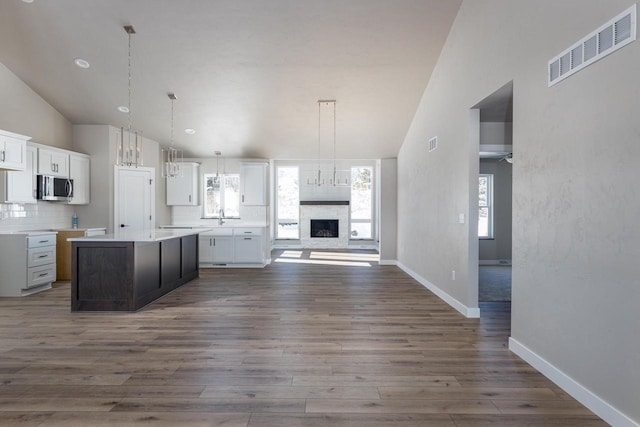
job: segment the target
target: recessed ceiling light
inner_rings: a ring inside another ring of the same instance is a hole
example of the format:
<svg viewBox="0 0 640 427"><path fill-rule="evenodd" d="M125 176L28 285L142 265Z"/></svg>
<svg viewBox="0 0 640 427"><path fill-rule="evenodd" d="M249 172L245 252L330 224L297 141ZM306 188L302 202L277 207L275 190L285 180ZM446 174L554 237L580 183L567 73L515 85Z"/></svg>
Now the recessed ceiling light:
<svg viewBox="0 0 640 427"><path fill-rule="evenodd" d="M74 61L75 65L81 68L86 69L90 67L90 63L87 61L81 58L75 58Z"/></svg>
<svg viewBox="0 0 640 427"><path fill-rule="evenodd" d="M21 0L25 3L33 3L34 0Z"/></svg>
<svg viewBox="0 0 640 427"><path fill-rule="evenodd" d="M125 106L119 106L117 107L118 111L119 111L123 113L129 113L129 108Z"/></svg>
<svg viewBox="0 0 640 427"><path fill-rule="evenodd" d="M187 128L186 130L185 128L185 133L186 133L190 135L192 135L196 133L195 129Z"/></svg>

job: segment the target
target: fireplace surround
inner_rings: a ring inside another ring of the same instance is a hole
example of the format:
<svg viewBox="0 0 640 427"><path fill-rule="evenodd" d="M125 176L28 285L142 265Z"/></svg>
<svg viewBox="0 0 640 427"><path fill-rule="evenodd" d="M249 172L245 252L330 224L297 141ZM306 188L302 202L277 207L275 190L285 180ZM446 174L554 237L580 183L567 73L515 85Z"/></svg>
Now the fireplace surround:
<svg viewBox="0 0 640 427"><path fill-rule="evenodd" d="M317 249L344 249L348 248L349 242L349 201L300 201L300 240L302 248ZM312 221L320 221L316 226L320 228L314 232L312 230ZM336 225L330 226L325 222L329 221ZM330 227L335 227L335 232Z"/></svg>

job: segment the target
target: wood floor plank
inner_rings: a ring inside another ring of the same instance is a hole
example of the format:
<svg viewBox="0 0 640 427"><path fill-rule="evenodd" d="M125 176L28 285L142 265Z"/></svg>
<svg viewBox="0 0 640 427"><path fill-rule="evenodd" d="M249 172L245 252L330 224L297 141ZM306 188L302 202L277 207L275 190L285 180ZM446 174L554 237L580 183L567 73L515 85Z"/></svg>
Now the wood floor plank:
<svg viewBox="0 0 640 427"><path fill-rule="evenodd" d="M252 412L303 413L305 410L305 399L217 399L201 398L193 399L171 398L156 398L152 399L142 398L125 398L117 402L113 407L113 411L125 411L142 412L146 411L157 412L202 412L221 413Z"/></svg>
<svg viewBox="0 0 640 427"><path fill-rule="evenodd" d="M457 427L557 427L606 427L609 425L600 419L594 416L577 416L555 415L546 414L540 415L464 415L452 414L451 417Z"/></svg>
<svg viewBox="0 0 640 427"><path fill-rule="evenodd" d="M200 396L204 398L228 399L232 398L236 399L241 398L255 399L278 398L290 399L299 398L327 398L340 399L344 398L349 399L377 399L380 397L376 387L357 387L353 386L341 387L301 386L259 386L215 387L207 386Z"/></svg>
<svg viewBox="0 0 640 427"><path fill-rule="evenodd" d="M447 415L402 414L282 414L253 414L249 422L249 427L324 427L328 426L335 427L425 427L457 427L452 419Z"/></svg>
<svg viewBox="0 0 640 427"><path fill-rule="evenodd" d="M98 413L85 413L81 414L70 412L58 412L47 418L38 427L111 427L115 426L124 427L144 426L163 427L176 427L180 426L199 427L247 427L250 417L250 413L213 413L207 412L203 413L195 412L120 412Z"/></svg>
<svg viewBox="0 0 640 427"><path fill-rule="evenodd" d="M498 409L490 400L464 400L460 399L448 400L390 400L326 399L307 399L306 413L370 413L405 414L500 414Z"/></svg>
<svg viewBox="0 0 640 427"><path fill-rule="evenodd" d="M604 423L546 378L508 350L510 307L508 303L483 304L481 319L467 319L396 267L370 263L368 267L282 263L274 262L263 269L202 269L200 277L137 313L70 313L70 283L55 283L53 289L23 298L0 298L0 425L34 426L179 426L413 426L467 427L472 426L600 426ZM343 258L352 256L350 252L314 252L313 257ZM359 258L374 256L371 251L356 251ZM310 251L300 251L304 259L311 257Z"/></svg>

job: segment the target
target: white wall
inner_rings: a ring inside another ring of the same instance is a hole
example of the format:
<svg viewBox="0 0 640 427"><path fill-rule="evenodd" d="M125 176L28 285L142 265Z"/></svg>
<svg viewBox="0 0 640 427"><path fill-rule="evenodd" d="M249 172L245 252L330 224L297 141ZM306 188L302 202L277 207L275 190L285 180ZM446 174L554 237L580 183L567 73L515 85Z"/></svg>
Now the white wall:
<svg viewBox="0 0 640 427"><path fill-rule="evenodd" d="M80 221L90 222L94 226L107 227L108 232L113 232L114 204L114 167L116 160L116 136L120 129L106 125L73 125L73 146L75 150L91 155L91 204L86 206L77 206L76 210ZM143 152L144 166L155 168L156 176L156 193L155 197L156 205L156 226L161 226L170 222L170 211L166 204L165 192L166 184L161 176L161 158L159 144L147 138L143 138Z"/></svg>
<svg viewBox="0 0 640 427"><path fill-rule="evenodd" d="M67 149L71 149L71 125L66 119L2 64L0 65L0 129L29 136L36 142ZM65 204L49 202L39 202L35 204L0 204L0 231L13 231L29 229L56 228L70 227L74 208Z"/></svg>
<svg viewBox="0 0 640 427"><path fill-rule="evenodd" d="M186 161L200 163L199 172L199 206L172 206L170 209L170 218L163 224L186 225L213 225L217 224L218 219L208 218L203 218L204 211L203 209L204 193L203 178L205 174L212 174L225 172L229 174L240 174L241 170L241 163L244 161L259 160L255 159L221 158L220 159L212 158L193 158L183 160ZM225 219L225 224L232 225L235 223L253 223L266 226L268 224L269 212L269 207L261 206L245 206L240 204L240 219ZM163 203L166 203L166 196L164 193L160 196ZM264 159L258 159L264 162Z"/></svg>
<svg viewBox="0 0 640 427"><path fill-rule="evenodd" d="M0 129L28 136L35 142L71 150L72 144L72 131L70 122L44 100L8 69L0 63L0 115Z"/></svg>
<svg viewBox="0 0 640 427"><path fill-rule="evenodd" d="M634 338L640 328L640 294L638 262L640 255L640 190L639 97L640 41L635 42L548 89L546 81L547 60L632 5L629 0L569 0L559 1L466 0L462 5L398 156L399 205L398 248L400 262L463 304L473 308L473 261L469 248L477 243L468 232L474 228L470 192L477 173L477 148L469 145L469 108L513 79L514 83L513 264L512 338L578 388L594 394L598 413L619 426L625 415L640 424L640 340ZM432 153L427 153L426 139L438 134L440 147ZM470 220L464 224L457 223L460 212ZM450 276L454 268L459 272L455 281Z"/></svg>

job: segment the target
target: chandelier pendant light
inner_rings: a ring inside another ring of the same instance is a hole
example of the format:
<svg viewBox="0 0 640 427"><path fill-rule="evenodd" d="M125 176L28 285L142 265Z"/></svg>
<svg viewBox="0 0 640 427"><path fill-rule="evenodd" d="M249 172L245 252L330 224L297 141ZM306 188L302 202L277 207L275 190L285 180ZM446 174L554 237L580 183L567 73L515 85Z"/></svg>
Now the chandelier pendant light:
<svg viewBox="0 0 640 427"><path fill-rule="evenodd" d="M168 96L171 101L171 122L170 144L169 148L162 149L163 166L162 169L162 176L166 178L175 178L183 176L183 151L173 148L174 136L174 102L177 98L174 93L169 93Z"/></svg>
<svg viewBox="0 0 640 427"><path fill-rule="evenodd" d="M134 27L129 25L123 27L128 36L128 123L126 128L122 127L117 138L116 145L117 149L116 158L116 164L120 166L137 167L143 166L143 149L142 132L132 130L131 111L131 83L132 77L131 68L131 36L136 33Z"/></svg>
<svg viewBox="0 0 640 427"><path fill-rule="evenodd" d="M330 180L330 184L334 186L349 186L349 181L350 171L337 169L336 158L336 105L336 101L334 100L332 101L327 101L333 103L333 172L332 176Z"/></svg>
<svg viewBox="0 0 640 427"><path fill-rule="evenodd" d="M318 100L318 166L317 171L307 174L306 184L313 186L322 186L326 184L333 186L349 186L350 176L350 170L339 170L336 156L337 150L336 125L336 100ZM331 126L333 157L333 167L331 172L322 170L321 155L323 128L325 131L329 122ZM323 106L326 111L331 113L332 117L329 121L325 116L325 126L323 126L322 114ZM326 180L322 173L326 173L328 177Z"/></svg>

